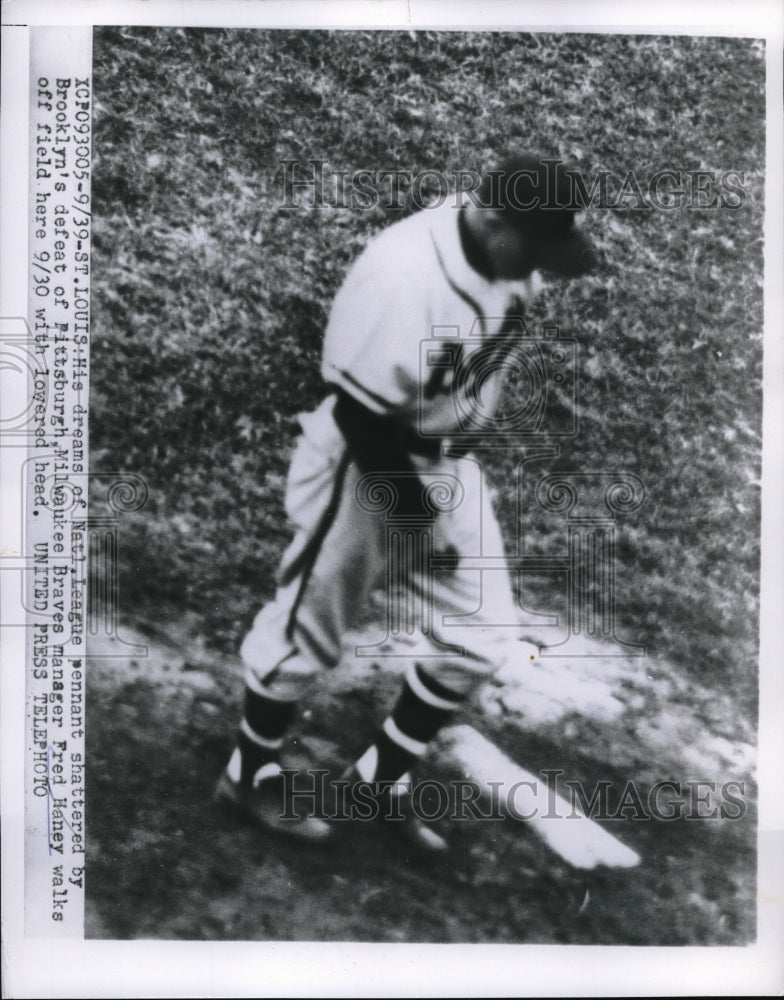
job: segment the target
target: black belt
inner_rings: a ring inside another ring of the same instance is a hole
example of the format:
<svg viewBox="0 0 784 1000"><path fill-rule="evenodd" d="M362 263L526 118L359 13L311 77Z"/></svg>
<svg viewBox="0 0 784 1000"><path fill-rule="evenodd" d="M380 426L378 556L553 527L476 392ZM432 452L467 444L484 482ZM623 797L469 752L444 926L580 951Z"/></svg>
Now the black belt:
<svg viewBox="0 0 784 1000"><path fill-rule="evenodd" d="M373 424L376 440L385 439L393 444L399 451L432 459L441 457L444 438L439 436L431 437L422 435L415 428L401 422L393 415L380 415L369 409L341 387L332 386L336 395L336 404L341 400L344 413L350 413L353 425L360 422L364 425L362 429L366 435ZM345 420L338 419L338 423L345 436L348 429L345 425Z"/></svg>

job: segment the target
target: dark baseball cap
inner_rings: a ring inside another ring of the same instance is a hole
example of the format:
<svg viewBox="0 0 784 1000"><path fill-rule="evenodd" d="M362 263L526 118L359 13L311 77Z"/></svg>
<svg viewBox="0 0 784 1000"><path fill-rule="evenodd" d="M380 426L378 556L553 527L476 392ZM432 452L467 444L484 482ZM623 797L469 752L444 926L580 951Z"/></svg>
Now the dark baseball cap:
<svg viewBox="0 0 784 1000"><path fill-rule="evenodd" d="M593 243L574 224L581 207L575 200L575 176L579 177L579 172L566 166L562 161L533 154L524 154L508 158L498 169L488 172L477 192L482 205L502 210L509 224L524 234L534 245L539 268L563 276L576 277L594 270L599 262Z"/></svg>

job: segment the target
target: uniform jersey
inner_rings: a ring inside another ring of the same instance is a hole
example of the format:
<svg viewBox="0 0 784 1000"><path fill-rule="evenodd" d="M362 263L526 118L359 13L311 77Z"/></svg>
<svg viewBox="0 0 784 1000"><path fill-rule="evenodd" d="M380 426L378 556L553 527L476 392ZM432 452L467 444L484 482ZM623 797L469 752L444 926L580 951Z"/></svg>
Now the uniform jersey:
<svg viewBox="0 0 784 1000"><path fill-rule="evenodd" d="M467 424L480 428L491 417L500 396L504 355L508 352L510 331L503 324L512 304L529 302L540 288L539 274L517 282L489 282L468 265L462 248L458 222L460 212L451 201L436 209L425 209L383 231L370 242L351 269L334 302L325 336L322 370L326 382L339 386L376 414L395 415L424 434L446 437ZM519 337L519 327L510 334Z"/></svg>

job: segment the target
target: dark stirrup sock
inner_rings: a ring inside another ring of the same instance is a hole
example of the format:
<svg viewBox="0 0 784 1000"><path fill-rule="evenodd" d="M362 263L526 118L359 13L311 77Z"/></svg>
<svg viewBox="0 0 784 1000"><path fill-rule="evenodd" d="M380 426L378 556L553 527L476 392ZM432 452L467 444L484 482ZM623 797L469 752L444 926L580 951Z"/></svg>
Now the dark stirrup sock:
<svg viewBox="0 0 784 1000"><path fill-rule="evenodd" d="M244 716L241 723L237 742L239 769L234 757L232 761L234 773L231 777L250 787L258 770L266 764L277 760L283 743L283 736L293 720L297 707L297 700L282 700L272 697L261 689L246 685L244 700Z"/></svg>
<svg viewBox="0 0 784 1000"><path fill-rule="evenodd" d="M439 729L451 719L464 702L464 696L448 689L428 675L420 664L414 664L407 675L394 709L381 726L371 745L354 766L362 779L369 782L397 783L408 771L415 760L422 756Z"/></svg>

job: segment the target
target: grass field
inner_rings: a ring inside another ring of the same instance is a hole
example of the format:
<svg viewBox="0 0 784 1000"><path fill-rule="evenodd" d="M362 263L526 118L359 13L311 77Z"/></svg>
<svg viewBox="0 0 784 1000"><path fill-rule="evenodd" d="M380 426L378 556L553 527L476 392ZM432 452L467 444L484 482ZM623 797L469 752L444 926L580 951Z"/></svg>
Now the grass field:
<svg viewBox="0 0 784 1000"><path fill-rule="evenodd" d="M579 345L579 433L553 461L537 463L536 470L627 471L643 480L646 502L617 520L617 636L647 646L651 673L685 678L678 698L688 700L688 683L731 702L735 715L722 723L727 739L753 743L756 717L763 254L764 51L753 39L495 33L219 31L102 28L95 34L95 145L91 459L94 472L136 472L150 487L146 508L121 519L119 599L123 620L159 628L188 618L191 640L230 658L256 609L272 594L277 563L289 536L282 505L286 470L297 429L296 416L324 396L318 373L321 338L332 298L347 268L372 234L414 208L409 190L400 209L312 207L304 196L284 206L282 160L323 159L332 170L478 170L520 146L562 156L591 176L608 171L617 196L629 172L646 181L662 170L679 171L693 190L695 170L716 178L731 170L743 191L735 207L708 207L715 189L671 209L642 204L634 189L586 212L585 224L602 251L606 266L596 277L549 287L528 318L534 331L552 323ZM754 870L748 829L711 854L717 899L735 898L733 917L712 929L708 906L698 927L656 928L663 897L635 900L647 913L647 943L743 942L752 936L746 891ZM482 455L506 537L532 554L561 554L566 522L519 492L517 453L490 449ZM552 581L530 577L519 597L524 606L542 614L558 601ZM95 721L95 786L108 796L115 762ZM233 717L209 729L222 754L230 743ZM589 930L559 933L545 922L540 940L586 940ZM682 865L711 851L708 834L688 844ZM516 939L526 939L527 916L516 913ZM602 940L627 940L611 920ZM660 891L678 897L674 869ZM577 757L590 744L587 727L573 748ZM92 818L97 843L109 833ZM540 737L553 751L557 733ZM227 692L220 713L234 710ZM644 889L656 894L653 871ZM482 939L494 940L492 921Z"/></svg>

